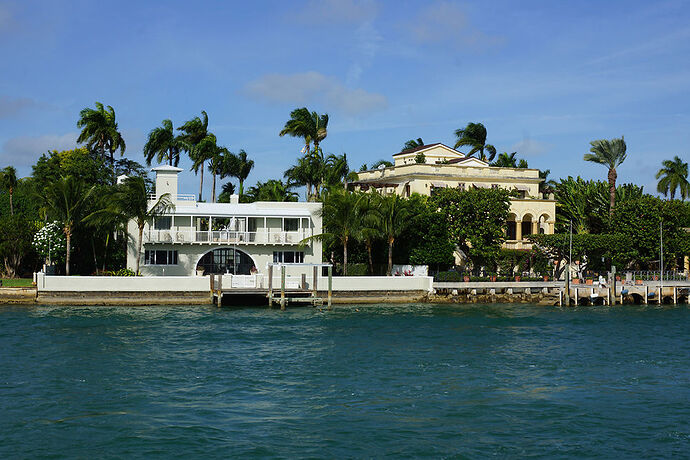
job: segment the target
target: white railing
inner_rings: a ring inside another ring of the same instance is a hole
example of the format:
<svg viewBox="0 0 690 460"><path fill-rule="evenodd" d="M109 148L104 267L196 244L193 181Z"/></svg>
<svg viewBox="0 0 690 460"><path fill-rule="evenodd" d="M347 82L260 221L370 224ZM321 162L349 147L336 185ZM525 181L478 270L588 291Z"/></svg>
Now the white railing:
<svg viewBox="0 0 690 460"><path fill-rule="evenodd" d="M266 229L253 232L227 231L205 231L183 230L150 230L144 233L144 243L165 243L236 244L242 245L261 244L273 244L296 245L306 238L312 236L312 232L309 228L295 231L282 231Z"/></svg>
<svg viewBox="0 0 690 460"><path fill-rule="evenodd" d="M172 195L170 199L174 202L184 201L182 202L195 202L197 197L193 194L178 194L176 195ZM150 201L154 201L158 199L158 196L155 194L150 194L149 193L148 198Z"/></svg>

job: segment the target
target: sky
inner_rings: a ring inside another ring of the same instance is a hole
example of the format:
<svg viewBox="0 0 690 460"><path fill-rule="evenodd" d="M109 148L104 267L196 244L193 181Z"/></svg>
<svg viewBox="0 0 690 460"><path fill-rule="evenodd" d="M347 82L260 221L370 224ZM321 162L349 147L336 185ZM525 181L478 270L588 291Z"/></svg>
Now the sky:
<svg viewBox="0 0 690 460"><path fill-rule="evenodd" d="M300 154L301 140L277 135L293 109L302 106L329 115L328 136L321 146L326 153L346 153L352 169L391 157L411 138L454 145L454 131L470 122L482 122L488 130L488 140L500 152L517 151L533 168L551 169L551 179L573 175L606 180L606 168L582 161L591 140L625 136L629 155L618 171L620 183L634 181L653 193L660 163L677 155L687 162L690 156L690 0L686 1L413 1L356 0L274 1L120 1L116 2L0 0L0 167L13 164L21 177L31 174L31 166L43 152L76 147L78 112L98 101L113 107L127 145L125 157L144 163L142 151L149 131L170 118L176 127L205 110L219 143L234 151L244 149L256 164L246 184L280 177ZM186 158L181 162L180 193L195 193L199 184Z"/></svg>

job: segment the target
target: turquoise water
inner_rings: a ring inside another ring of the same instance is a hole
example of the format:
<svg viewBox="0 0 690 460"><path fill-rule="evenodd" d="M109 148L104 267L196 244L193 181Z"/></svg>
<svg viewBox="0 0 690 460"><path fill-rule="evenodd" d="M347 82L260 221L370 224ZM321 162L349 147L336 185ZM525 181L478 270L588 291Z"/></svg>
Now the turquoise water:
<svg viewBox="0 0 690 460"><path fill-rule="evenodd" d="M519 305L467 306L391 306L339 307L328 313L302 307L284 312L262 309L219 309L203 306L177 307L0 307L0 458L50 457L55 458L284 458L421 457L666 458L690 456L690 309L684 306L673 308L635 307L561 309Z"/></svg>

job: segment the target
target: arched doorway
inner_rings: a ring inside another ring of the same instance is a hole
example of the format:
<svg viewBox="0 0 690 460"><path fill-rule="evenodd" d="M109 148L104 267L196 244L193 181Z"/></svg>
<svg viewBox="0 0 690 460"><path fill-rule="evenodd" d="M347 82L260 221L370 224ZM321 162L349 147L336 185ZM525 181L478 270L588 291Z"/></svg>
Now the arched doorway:
<svg viewBox="0 0 690 460"><path fill-rule="evenodd" d="M255 263L249 255L239 249L231 248L217 248L203 255L197 264L196 270L204 269L204 275L215 274L224 274L228 273L242 275L247 275L251 273L252 267L255 267Z"/></svg>

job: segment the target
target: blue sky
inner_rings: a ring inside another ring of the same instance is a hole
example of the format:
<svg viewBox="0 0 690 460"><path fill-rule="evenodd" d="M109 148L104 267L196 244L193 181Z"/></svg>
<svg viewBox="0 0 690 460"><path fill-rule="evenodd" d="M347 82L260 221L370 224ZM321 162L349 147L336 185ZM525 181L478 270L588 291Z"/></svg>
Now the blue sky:
<svg viewBox="0 0 690 460"><path fill-rule="evenodd" d="M220 143L235 151L244 148L257 164L247 183L281 176L300 154L301 141L277 136L292 109L302 106L330 115L329 134L322 146L327 153L347 153L353 168L397 153L407 139L422 137L426 143L454 143L453 131L472 121L486 124L489 141L501 151L517 151L533 168L550 169L554 178L570 175L606 179L605 168L581 161L591 140L625 135L629 157L619 170L619 181L640 183L651 193L661 161L678 155L688 162L690 141L690 1L520 1L384 1L380 0L142 2L44 1L0 0L0 166L14 164L22 175L30 174L30 166L44 151L74 147L78 111L99 101L114 107L127 145L126 157L143 162L142 148L148 132L169 117L176 126L206 110ZM193 193L199 182L192 172L181 176L182 192Z"/></svg>

